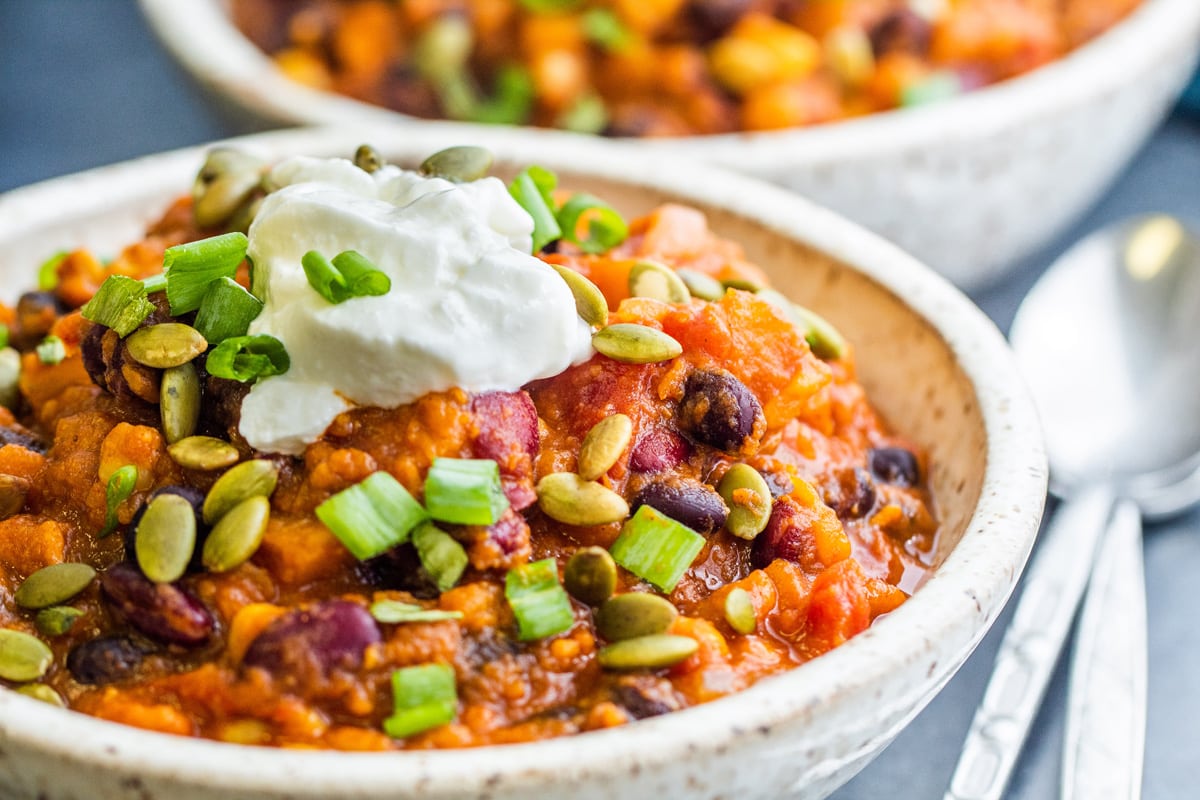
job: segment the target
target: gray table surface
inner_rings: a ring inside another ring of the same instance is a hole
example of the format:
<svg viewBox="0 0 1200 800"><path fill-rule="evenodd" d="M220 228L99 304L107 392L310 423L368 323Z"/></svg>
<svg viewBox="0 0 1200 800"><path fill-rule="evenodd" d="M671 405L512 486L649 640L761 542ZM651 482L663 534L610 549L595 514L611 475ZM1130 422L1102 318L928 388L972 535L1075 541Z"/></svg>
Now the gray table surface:
<svg viewBox="0 0 1200 800"><path fill-rule="evenodd" d="M0 191L66 173L244 132L236 122L219 116L152 38L131 0L0 0ZM1173 800L1200 796L1196 781L1200 766L1200 625L1195 579L1200 573L1200 513L1147 530L1145 559L1148 591L1150 666L1148 730L1144 795L1148 800ZM1072 241L1100 225L1132 213L1160 210L1176 213L1195 225L1200 224L1200 122L1176 116L1168 121L1088 216L1056 242L1021 264L1003 284L973 297L1003 329L1009 324L1021 297L1048 263ZM1012 605L949 685L879 758L834 796L839 800L942 797L974 709L979 700ZM1009 792L1012 800L1038 800L1056 795L1066 687L1065 672L1061 664Z"/></svg>

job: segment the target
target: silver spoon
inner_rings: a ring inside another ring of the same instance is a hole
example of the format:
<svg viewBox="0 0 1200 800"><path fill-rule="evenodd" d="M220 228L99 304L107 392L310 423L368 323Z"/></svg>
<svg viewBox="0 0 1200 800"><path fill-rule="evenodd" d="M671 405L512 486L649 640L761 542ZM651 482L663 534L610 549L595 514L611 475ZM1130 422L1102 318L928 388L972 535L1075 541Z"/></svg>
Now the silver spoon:
<svg viewBox="0 0 1200 800"><path fill-rule="evenodd" d="M1022 304L1012 328L1011 340L1042 416L1051 466L1051 489L1065 502L1040 538L1013 621L1002 642L984 699L975 716L945 800L1000 800L1042 699L1088 580L1092 576L1073 659L1062 777L1062 798L1140 798L1145 728L1146 639L1145 594L1141 555L1141 519L1165 518L1200 502L1200 244L1176 219L1156 215L1130 220L1090 235L1062 256L1037 283Z"/></svg>

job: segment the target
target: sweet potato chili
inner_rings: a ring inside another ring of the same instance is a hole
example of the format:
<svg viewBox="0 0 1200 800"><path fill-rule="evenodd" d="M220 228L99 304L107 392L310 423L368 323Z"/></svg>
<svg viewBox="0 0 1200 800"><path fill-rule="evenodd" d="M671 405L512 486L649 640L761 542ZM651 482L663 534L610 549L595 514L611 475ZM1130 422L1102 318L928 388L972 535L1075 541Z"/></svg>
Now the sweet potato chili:
<svg viewBox="0 0 1200 800"><path fill-rule="evenodd" d="M296 0L233 0L233 21L293 80L419 117L544 126L617 136L674 136L803 126L939 100L1024 73L1060 57L1106 30L1137 6L1141 0L667 0Z"/></svg>
<svg viewBox="0 0 1200 800"><path fill-rule="evenodd" d="M716 236L695 209L669 204L628 223L598 198L553 188L553 174L531 167L512 181L510 192L537 222L538 253L569 286L597 353L560 374L507 390L474 394L452 387L395 408L353 407L296 457L255 452L238 430L247 387L289 371L284 344L246 329L263 304L248 289L244 231L269 186L263 164L230 150L212 152L191 196L175 202L145 236L106 261L86 249L60 254L43 264L36 288L1 310L6 341L0 364L0 678L8 688L97 717L162 732L248 744L366 750L458 747L527 741L621 725L719 698L837 647L901 604L926 570L936 532L922 455L884 427L855 378L854 350L825 320L774 292L736 244ZM312 290L330 304L402 290L360 255L309 253L303 267ZM469 181L485 173L491 157L476 148L453 148L424 162L424 173ZM354 163L373 173L383 162L365 146Z"/></svg>

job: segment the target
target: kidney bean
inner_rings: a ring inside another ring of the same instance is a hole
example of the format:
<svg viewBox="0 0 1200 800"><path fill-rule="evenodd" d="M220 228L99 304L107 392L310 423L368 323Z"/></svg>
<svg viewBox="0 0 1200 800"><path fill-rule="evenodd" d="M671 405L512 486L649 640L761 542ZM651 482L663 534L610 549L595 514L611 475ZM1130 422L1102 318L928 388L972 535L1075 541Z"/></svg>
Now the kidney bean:
<svg viewBox="0 0 1200 800"><path fill-rule="evenodd" d="M909 450L899 447L876 448L868 451L869 469L878 481L902 487L914 487L920 483L920 471L916 456Z"/></svg>
<svg viewBox="0 0 1200 800"><path fill-rule="evenodd" d="M525 391L513 392L492 392L476 395L471 402L471 412L476 416L479 432L473 444L473 452L476 457L493 459L503 464L515 445L529 454L530 458L536 457L539 447L538 415L532 400Z"/></svg>
<svg viewBox="0 0 1200 800"><path fill-rule="evenodd" d="M685 7L685 15L700 42L707 43L724 35L743 16L749 11L754 3L750 0L690 0Z"/></svg>
<svg viewBox="0 0 1200 800"><path fill-rule="evenodd" d="M259 667L281 675L318 673L326 674L338 667L353 669L361 664L363 653L368 646L381 640L379 628L367 610L358 604L343 600L330 600L302 609L293 610L276 619L251 644L243 658L246 665Z"/></svg>
<svg viewBox="0 0 1200 800"><path fill-rule="evenodd" d="M932 26L926 18L908 8L900 8L884 16L869 32L869 36L875 56L880 56L891 51L899 51L920 54L928 52L932 35Z"/></svg>
<svg viewBox="0 0 1200 800"><path fill-rule="evenodd" d="M728 515L728 510L721 496L712 488L697 481L684 480L677 482L656 482L647 484L637 494L632 505L634 510L642 505L649 505L671 518L703 534L709 534L723 526Z"/></svg>
<svg viewBox="0 0 1200 800"><path fill-rule="evenodd" d="M800 520L801 509L791 497L785 496L775 502L766 528L754 540L751 552L751 562L753 567L759 569L766 567L773 561L780 558L803 565L815 562L816 557L814 540Z"/></svg>
<svg viewBox="0 0 1200 800"><path fill-rule="evenodd" d="M870 513L874 506L876 497L874 482L869 472L861 467L839 469L825 488L825 502L843 519L859 519Z"/></svg>
<svg viewBox="0 0 1200 800"><path fill-rule="evenodd" d="M691 447L687 440L674 431L662 427L645 432L636 442L630 454L629 468L635 472L654 473L672 470L691 456Z"/></svg>
<svg viewBox="0 0 1200 800"><path fill-rule="evenodd" d="M529 525L521 515L510 508L498 521L487 528L488 538L496 544L506 556L530 545L531 531Z"/></svg>
<svg viewBox="0 0 1200 800"><path fill-rule="evenodd" d="M679 419L682 428L698 441L727 452L737 452L745 448L757 427L761 428L765 421L761 407L757 399L744 384L730 374L696 370L689 375L685 385L684 396L679 407Z"/></svg>
<svg viewBox="0 0 1200 800"><path fill-rule="evenodd" d="M101 586L112 607L135 628L148 636L169 643L191 646L203 644L213 634L215 626L214 619L203 603L176 584L157 584L149 580L131 562L119 562L104 572L101 577Z"/></svg>
<svg viewBox="0 0 1200 800"><path fill-rule="evenodd" d="M48 334L60 315L65 313L65 309L53 293L44 291L26 292L20 296L15 311L15 319L10 338L10 342L13 347L23 352L33 348Z"/></svg>
<svg viewBox="0 0 1200 800"><path fill-rule="evenodd" d="M82 643L70 651L67 658L67 668L77 682L90 685L99 685L117 682L131 675L141 663L144 657L143 649L128 636L120 635L113 635L98 638Z"/></svg>

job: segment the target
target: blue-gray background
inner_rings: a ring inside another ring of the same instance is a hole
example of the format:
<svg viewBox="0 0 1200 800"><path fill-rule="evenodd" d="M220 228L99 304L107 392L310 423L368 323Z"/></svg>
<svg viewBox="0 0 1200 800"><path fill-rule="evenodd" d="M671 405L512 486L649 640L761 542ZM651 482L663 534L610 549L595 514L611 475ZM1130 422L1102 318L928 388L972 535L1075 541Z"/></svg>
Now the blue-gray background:
<svg viewBox="0 0 1200 800"><path fill-rule="evenodd" d="M245 132L243 128L216 113L152 38L131 0L0 0L0 192L39 180L133 157ZM1200 757L1200 621L1196 576L1200 575L1200 515L1147 530L1146 555L1149 612L1150 674L1145 796L1149 800L1173 800L1196 797ZM1161 210L1177 213L1196 227L1200 220L1200 119L1177 113L1163 126L1095 209L1057 242L1023 263L1005 283L973 298L1005 329L1020 299L1047 263L1073 240L1106 222L1132 213ZM1008 621L1007 612L959 674L883 755L835 796L839 800L940 797L946 786L975 706L979 703L1002 629ZM1060 667L1009 794L1015 800L1039 800L1056 795L1065 692L1064 670Z"/></svg>

